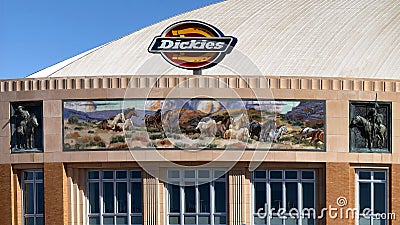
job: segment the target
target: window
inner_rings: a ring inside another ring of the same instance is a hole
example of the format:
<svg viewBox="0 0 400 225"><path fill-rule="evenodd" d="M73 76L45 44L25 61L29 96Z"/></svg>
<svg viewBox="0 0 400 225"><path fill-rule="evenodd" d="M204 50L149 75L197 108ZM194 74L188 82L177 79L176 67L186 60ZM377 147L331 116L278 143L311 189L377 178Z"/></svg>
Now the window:
<svg viewBox="0 0 400 225"><path fill-rule="evenodd" d="M253 172L253 224L284 225L294 224L303 225L315 225L316 210L315 173L313 170L257 170Z"/></svg>
<svg viewBox="0 0 400 225"><path fill-rule="evenodd" d="M227 195L226 176L225 171L211 170L170 170L168 173L168 179L171 183L167 185L167 198L168 224L172 225L185 224L205 225L209 224L212 225L227 224L226 219L227 213Z"/></svg>
<svg viewBox="0 0 400 225"><path fill-rule="evenodd" d="M357 203L359 216L358 221L358 225L386 225L387 201L387 186L386 171L382 170L358 170L357 173Z"/></svg>
<svg viewBox="0 0 400 225"><path fill-rule="evenodd" d="M23 192L23 215L24 225L44 225L44 203L43 180L43 171L24 171L23 174L23 182L22 180L23 188L22 186Z"/></svg>
<svg viewBox="0 0 400 225"><path fill-rule="evenodd" d="M125 225L142 224L142 186L141 171L111 170L92 170L88 172L88 211L88 225Z"/></svg>

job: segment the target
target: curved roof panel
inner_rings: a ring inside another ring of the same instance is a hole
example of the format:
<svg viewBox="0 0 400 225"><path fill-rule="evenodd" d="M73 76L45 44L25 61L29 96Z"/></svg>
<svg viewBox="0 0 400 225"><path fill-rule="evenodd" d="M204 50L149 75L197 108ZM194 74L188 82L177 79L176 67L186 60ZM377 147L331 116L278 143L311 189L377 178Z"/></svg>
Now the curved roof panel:
<svg viewBox="0 0 400 225"><path fill-rule="evenodd" d="M213 68L205 70L202 74L218 75L231 74L285 76L351 77L364 78L379 78L396 79L400 78L400 1L392 0L338 0L334 1L318 0L313 1L305 0L288 1L284 0L229 0L176 16L140 30L104 45L61 62L29 76L31 78L40 77L92 76L111 75L180 74L190 74L191 72L173 67L163 60L161 56L148 53L147 49L153 38L161 33L166 27L175 22L189 19L200 20L211 24L219 28L224 34L237 37L238 41L234 52L227 56L221 64Z"/></svg>

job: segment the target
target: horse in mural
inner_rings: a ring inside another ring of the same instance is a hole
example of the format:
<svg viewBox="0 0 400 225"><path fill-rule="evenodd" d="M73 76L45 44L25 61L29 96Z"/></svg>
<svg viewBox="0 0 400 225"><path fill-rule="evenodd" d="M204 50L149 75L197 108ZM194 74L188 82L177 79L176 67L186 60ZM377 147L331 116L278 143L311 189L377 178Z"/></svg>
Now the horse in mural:
<svg viewBox="0 0 400 225"><path fill-rule="evenodd" d="M33 114L28 117L22 120L20 124L17 128L18 139L17 148L21 148L30 149L34 148L34 136L35 130L39 125L37 118L34 114Z"/></svg>
<svg viewBox="0 0 400 225"><path fill-rule="evenodd" d="M271 141L278 143L279 142L279 138L282 136L283 132L287 133L288 132L288 128L287 130L286 126L283 126L279 127L279 128L275 130L276 129L271 129L268 135L267 141Z"/></svg>
<svg viewBox="0 0 400 225"><path fill-rule="evenodd" d="M159 109L153 114L155 115L147 114L144 119L146 127L150 127L161 128L162 124L162 118L161 109Z"/></svg>
<svg viewBox="0 0 400 225"><path fill-rule="evenodd" d="M371 122L370 122L365 118L361 116L357 116L352 119L350 124L350 128L356 128L360 133L361 137L365 138L366 140L366 146L364 147L371 149L373 146L373 142L376 141L379 148L383 147L385 142L387 130L386 128L387 127L382 124L374 124L374 128L373 126ZM373 138L373 133L375 134Z"/></svg>

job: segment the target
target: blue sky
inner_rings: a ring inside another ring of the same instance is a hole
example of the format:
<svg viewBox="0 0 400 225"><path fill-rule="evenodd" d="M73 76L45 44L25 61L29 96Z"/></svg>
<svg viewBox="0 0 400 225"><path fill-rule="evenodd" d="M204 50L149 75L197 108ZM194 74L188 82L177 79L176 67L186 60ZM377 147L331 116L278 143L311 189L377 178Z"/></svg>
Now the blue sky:
<svg viewBox="0 0 400 225"><path fill-rule="evenodd" d="M21 78L68 58L133 32L139 29L175 15L221 1L221 0L117 0L66 0L62 1L46 0L25 1L21 0L0 0L0 79Z"/></svg>

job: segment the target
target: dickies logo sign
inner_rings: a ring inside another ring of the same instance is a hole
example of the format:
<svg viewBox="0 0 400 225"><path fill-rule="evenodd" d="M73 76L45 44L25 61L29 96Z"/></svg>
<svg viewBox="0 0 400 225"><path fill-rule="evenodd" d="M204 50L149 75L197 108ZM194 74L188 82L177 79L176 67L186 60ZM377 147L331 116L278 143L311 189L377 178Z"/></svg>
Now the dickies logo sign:
<svg viewBox="0 0 400 225"><path fill-rule="evenodd" d="M225 56L225 55L230 53L237 41L236 37L226 36L217 28L209 24L199 21L189 20L187 21L183 21L173 24L164 30L161 35L154 38L148 50L151 53L158 53L162 55L164 59L173 65L185 69L196 70L209 68L219 63Z"/></svg>

